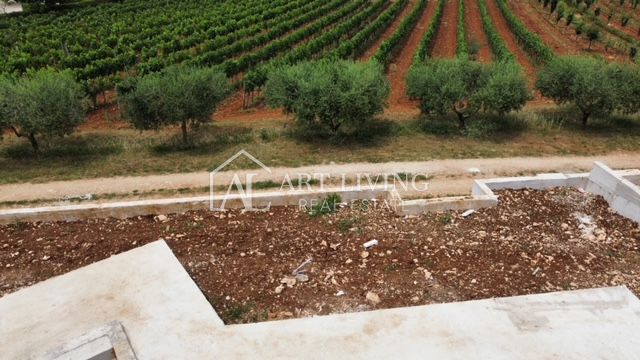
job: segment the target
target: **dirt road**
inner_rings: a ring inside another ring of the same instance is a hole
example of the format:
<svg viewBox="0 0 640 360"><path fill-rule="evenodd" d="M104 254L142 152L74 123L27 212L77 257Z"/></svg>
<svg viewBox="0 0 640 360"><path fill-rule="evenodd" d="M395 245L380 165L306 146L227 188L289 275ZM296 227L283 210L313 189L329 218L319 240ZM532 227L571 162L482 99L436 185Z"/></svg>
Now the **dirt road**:
<svg viewBox="0 0 640 360"><path fill-rule="evenodd" d="M430 189L428 195L436 196L469 193L473 179L510 176L549 172L575 172L590 171L594 161L601 161L616 169L640 168L640 153L620 153L599 156L561 157L530 157L479 159L458 159L410 162L364 163L318 165L295 168L272 168L270 174L265 171L249 170L221 172L215 176L217 184L228 184L236 173L243 179L246 173L256 173L254 181L272 180L280 183L287 174L294 180L300 173L309 174L330 174L332 179L338 179L343 173L348 178L354 178L359 174L393 174L400 173L423 174L429 176ZM197 189L190 192L204 192L209 183L209 172L196 172L134 177L120 177L38 183L9 184L0 186L0 202L6 202L62 199L66 196L75 196L87 194L113 194L128 195L162 190ZM482 172L474 175L469 172L469 168L477 168Z"/></svg>

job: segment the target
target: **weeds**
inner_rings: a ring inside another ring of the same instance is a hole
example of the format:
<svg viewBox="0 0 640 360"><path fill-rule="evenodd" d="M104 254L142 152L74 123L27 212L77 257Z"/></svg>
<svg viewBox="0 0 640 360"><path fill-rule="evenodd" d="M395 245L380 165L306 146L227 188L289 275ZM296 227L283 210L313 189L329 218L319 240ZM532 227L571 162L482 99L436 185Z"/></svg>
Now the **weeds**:
<svg viewBox="0 0 640 360"><path fill-rule="evenodd" d="M452 223L453 221L453 217L451 213L447 213L439 217L439 222L443 225L447 225Z"/></svg>
<svg viewBox="0 0 640 360"><path fill-rule="evenodd" d="M310 215L313 217L323 216L335 213L338 209L339 204L341 203L341 196L335 193L332 193L311 207Z"/></svg>

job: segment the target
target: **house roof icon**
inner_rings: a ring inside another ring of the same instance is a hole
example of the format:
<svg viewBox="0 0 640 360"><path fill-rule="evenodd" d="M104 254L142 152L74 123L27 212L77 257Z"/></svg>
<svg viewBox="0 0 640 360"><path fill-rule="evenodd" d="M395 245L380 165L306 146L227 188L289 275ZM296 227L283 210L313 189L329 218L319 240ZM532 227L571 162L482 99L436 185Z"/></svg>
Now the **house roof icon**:
<svg viewBox="0 0 640 360"><path fill-rule="evenodd" d="M215 169L209 173L213 175L219 172L223 169L229 164L241 156L245 156L250 160L269 173L272 173L272 170L254 156L248 152L244 149L242 149L229 158Z"/></svg>

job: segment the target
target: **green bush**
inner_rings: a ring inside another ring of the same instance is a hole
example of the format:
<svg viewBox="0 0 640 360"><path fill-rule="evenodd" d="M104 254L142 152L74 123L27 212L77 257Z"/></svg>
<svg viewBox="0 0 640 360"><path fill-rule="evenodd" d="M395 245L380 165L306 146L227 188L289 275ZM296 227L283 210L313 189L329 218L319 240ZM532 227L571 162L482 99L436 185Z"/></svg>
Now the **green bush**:
<svg viewBox="0 0 640 360"><path fill-rule="evenodd" d="M640 112L640 68L636 65L611 63L613 64L608 65L608 75L611 80L612 78L615 94L615 98L617 101L616 109L624 114L632 114Z"/></svg>
<svg viewBox="0 0 640 360"><path fill-rule="evenodd" d="M606 62L592 57L561 57L550 62L539 72L536 86L543 96L553 99L556 103L561 104L569 103L575 105L581 112L582 125L586 126L589 117L593 115L609 115L617 106L615 81Z"/></svg>
<svg viewBox="0 0 640 360"><path fill-rule="evenodd" d="M86 106L85 95L81 86L74 79L70 72L58 72L51 69L43 69L36 71L30 71L24 77L16 79L10 79L6 77L0 79L0 119L0 127L10 128L16 136L27 138L35 151L39 151L38 135L53 136L64 136L72 133L78 125L84 122Z"/></svg>
<svg viewBox="0 0 640 360"><path fill-rule="evenodd" d="M119 87L118 98L123 110L124 117L130 120L135 128L144 130L160 128L167 125L180 124L182 132L182 139L184 143L188 143L188 128L190 124L209 121L218 104L230 93L230 86L224 73L216 68L174 67L166 68L163 72L146 75Z"/></svg>
<svg viewBox="0 0 640 360"><path fill-rule="evenodd" d="M312 206L309 213L312 217L322 216L332 214L338 211L338 208L342 200L339 194L335 193L331 193L317 203Z"/></svg>
<svg viewBox="0 0 640 360"><path fill-rule="evenodd" d="M521 69L515 62L508 61L494 64L491 68L489 79L482 89L478 92L477 99L482 105L484 109L502 115L510 112L520 110L532 96L527 86L527 81Z"/></svg>
<svg viewBox="0 0 640 360"><path fill-rule="evenodd" d="M267 103L273 107L283 107L286 112L294 115L299 126L328 132L332 135L354 132L365 127L375 115L383 111L390 89L388 82L384 74L382 65L377 62L359 63L341 60L323 60L316 62L305 62L290 66L281 66L274 69L268 76L265 92Z"/></svg>
<svg viewBox="0 0 640 360"><path fill-rule="evenodd" d="M522 108L530 96L527 89L526 80L518 66L511 62L501 62L491 66L464 59L453 59L449 60L435 60L425 64L415 63L411 68L407 77L407 93L412 98L419 99L422 114L435 114L443 116L450 112L456 113L460 128L464 129L466 125L466 120L480 111L495 112L502 114Z"/></svg>

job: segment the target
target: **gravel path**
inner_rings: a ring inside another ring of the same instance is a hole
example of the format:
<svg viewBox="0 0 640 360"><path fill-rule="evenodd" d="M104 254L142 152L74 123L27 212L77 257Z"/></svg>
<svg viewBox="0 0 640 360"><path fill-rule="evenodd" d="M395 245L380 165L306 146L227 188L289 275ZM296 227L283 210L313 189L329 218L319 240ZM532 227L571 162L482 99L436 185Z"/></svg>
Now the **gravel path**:
<svg viewBox="0 0 640 360"><path fill-rule="evenodd" d="M257 172L254 181L274 180L280 182L288 173L293 179L299 173L329 173L333 175L346 174L347 177L365 173L378 174L382 173L393 174L401 172L416 174L426 174L430 176L431 189L434 195L461 194L468 193L473 177L467 170L473 167L480 169L482 173L475 176L484 178L510 176L546 172L574 172L589 171L594 161L601 161L616 169L640 168L640 153L619 153L599 156L539 157L528 157L481 159L458 159L410 162L364 163L318 165L296 168L272 168L272 174L261 171L251 170L239 171L240 178L244 179L244 172ZM29 183L0 185L0 202L44 200L54 200L69 196L88 194L129 194L135 191L142 193L162 189L169 190L174 189L203 188L209 185L209 174L205 172L128 177L101 178L33 184ZM232 179L234 172L220 172L216 178L222 183L226 183Z"/></svg>

